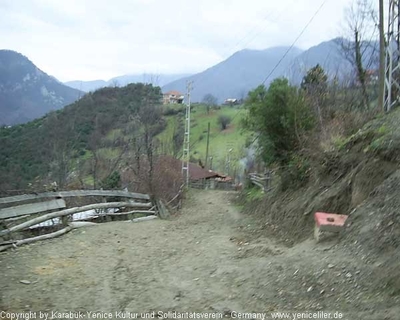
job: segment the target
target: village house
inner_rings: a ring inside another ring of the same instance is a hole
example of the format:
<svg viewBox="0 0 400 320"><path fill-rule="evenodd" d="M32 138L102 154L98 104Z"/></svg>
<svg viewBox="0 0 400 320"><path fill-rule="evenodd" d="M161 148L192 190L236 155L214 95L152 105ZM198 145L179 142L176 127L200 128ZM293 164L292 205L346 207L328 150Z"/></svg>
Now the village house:
<svg viewBox="0 0 400 320"><path fill-rule="evenodd" d="M183 104L184 100L184 95L178 91L172 90L165 93L163 93L163 104Z"/></svg>
<svg viewBox="0 0 400 320"><path fill-rule="evenodd" d="M189 169L190 185L192 188L205 189L225 189L231 190L233 187L233 179L230 177L216 172L211 170L206 169L194 163L189 163ZM164 155L159 157L158 161L164 165L168 163L171 169L177 172L181 172L182 166L182 161L178 159L168 156Z"/></svg>
<svg viewBox="0 0 400 320"><path fill-rule="evenodd" d="M233 98L229 98L224 101L224 105L230 105L230 106L239 104L239 103L238 99Z"/></svg>

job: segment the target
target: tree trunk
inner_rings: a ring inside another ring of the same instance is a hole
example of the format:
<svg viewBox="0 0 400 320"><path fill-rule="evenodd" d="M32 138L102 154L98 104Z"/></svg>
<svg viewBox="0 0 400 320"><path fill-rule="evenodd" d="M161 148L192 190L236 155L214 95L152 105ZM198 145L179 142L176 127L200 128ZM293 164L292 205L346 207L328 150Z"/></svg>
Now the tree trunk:
<svg viewBox="0 0 400 320"><path fill-rule="evenodd" d="M361 42L359 38L359 33L357 29L355 31L355 54L356 64L357 74L358 80L361 86L363 107L367 110L369 103L368 94L366 86L366 70L364 70L362 61L361 46Z"/></svg>

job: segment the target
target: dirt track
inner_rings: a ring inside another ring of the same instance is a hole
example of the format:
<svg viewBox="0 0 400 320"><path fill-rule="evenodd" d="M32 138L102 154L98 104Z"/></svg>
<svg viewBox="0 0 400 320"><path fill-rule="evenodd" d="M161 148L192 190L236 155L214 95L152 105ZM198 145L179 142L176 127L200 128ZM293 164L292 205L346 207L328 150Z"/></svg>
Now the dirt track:
<svg viewBox="0 0 400 320"><path fill-rule="evenodd" d="M343 319L399 319L400 312L394 299L375 292L369 279L373 265L359 261L333 244L315 245L311 239L289 249L268 239L262 218L241 215L231 202L235 193L204 191L194 192L189 198L181 215L171 220L154 220L135 224L122 222L105 223L95 227L76 230L60 238L22 247L16 251L0 254L0 267L3 273L0 282L0 310L19 311L101 311L105 312L198 311L236 312L310 311L341 312L345 315ZM19 280L29 280L31 284L22 284Z"/></svg>

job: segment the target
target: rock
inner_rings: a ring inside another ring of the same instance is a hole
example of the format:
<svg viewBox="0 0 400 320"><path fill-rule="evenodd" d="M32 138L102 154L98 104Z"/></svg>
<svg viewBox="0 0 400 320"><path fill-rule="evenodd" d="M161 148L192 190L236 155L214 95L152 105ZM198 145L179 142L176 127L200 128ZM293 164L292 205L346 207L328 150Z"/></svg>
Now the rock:
<svg viewBox="0 0 400 320"><path fill-rule="evenodd" d="M349 271L348 274L347 272L345 276L348 278L351 278L352 276L352 275Z"/></svg>
<svg viewBox="0 0 400 320"><path fill-rule="evenodd" d="M328 268L331 269L335 267L336 266L332 264L328 264Z"/></svg>
<svg viewBox="0 0 400 320"><path fill-rule="evenodd" d="M299 269L297 269L294 273L293 275L297 275L299 271Z"/></svg>
<svg viewBox="0 0 400 320"><path fill-rule="evenodd" d="M325 290L322 290L321 289L320 294L324 294L325 292Z"/></svg>
<svg viewBox="0 0 400 320"><path fill-rule="evenodd" d="M32 283L28 280L20 280L20 283L28 285Z"/></svg>
<svg viewBox="0 0 400 320"><path fill-rule="evenodd" d="M313 289L312 285L311 287L308 288L307 291L308 292L312 291Z"/></svg>

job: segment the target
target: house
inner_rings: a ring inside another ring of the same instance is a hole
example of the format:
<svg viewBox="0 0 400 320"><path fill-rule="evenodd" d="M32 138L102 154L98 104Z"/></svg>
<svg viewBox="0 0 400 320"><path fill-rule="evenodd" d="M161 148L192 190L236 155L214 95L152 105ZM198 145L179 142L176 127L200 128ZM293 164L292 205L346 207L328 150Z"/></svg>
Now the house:
<svg viewBox="0 0 400 320"><path fill-rule="evenodd" d="M172 90L163 94L163 104L182 104L184 101L184 95L178 91Z"/></svg>
<svg viewBox="0 0 400 320"><path fill-rule="evenodd" d="M237 105L239 103L238 100L238 99L233 98L229 98L225 100L224 103L226 105Z"/></svg>
<svg viewBox="0 0 400 320"><path fill-rule="evenodd" d="M227 187L231 186L233 182L231 177L218 173L214 171L203 168L198 165L193 163L189 163L190 186L194 188L205 189L227 189ZM168 156L164 155L159 157L160 163L168 163L175 170L181 172L182 168L182 161L178 159Z"/></svg>

